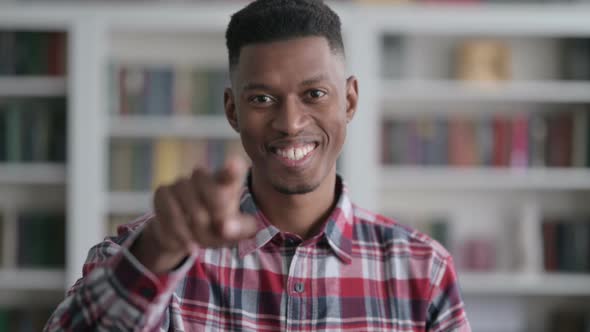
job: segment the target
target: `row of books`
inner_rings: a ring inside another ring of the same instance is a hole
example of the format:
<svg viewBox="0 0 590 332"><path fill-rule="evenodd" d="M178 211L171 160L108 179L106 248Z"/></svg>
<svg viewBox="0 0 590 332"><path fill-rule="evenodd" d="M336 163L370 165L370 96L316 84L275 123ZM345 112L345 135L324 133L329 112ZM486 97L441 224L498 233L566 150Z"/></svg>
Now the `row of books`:
<svg viewBox="0 0 590 332"><path fill-rule="evenodd" d="M187 140L164 138L153 140L115 140L111 143L110 174L110 189L116 191L141 191L150 190L162 184L171 182L181 175L188 176L193 168L197 166L203 166L212 169L221 166L228 155L239 155L245 158L245 153L239 140Z"/></svg>
<svg viewBox="0 0 590 332"><path fill-rule="evenodd" d="M65 218L63 213L59 213L42 211L23 211L17 215L17 244L15 250L16 266L24 268L59 268L65 266ZM2 213L0 211L0 259L4 256L3 249L5 249L3 242L6 235L6 230ZM0 261L0 267L6 262Z"/></svg>
<svg viewBox="0 0 590 332"><path fill-rule="evenodd" d="M550 313L549 328L549 332L586 332L590 331L590 310L582 308L564 308L562 309L556 310Z"/></svg>
<svg viewBox="0 0 590 332"><path fill-rule="evenodd" d="M557 271L576 272L590 272L590 219L586 218L581 220L564 218L546 220L542 225L544 256L544 267L546 271L553 272Z"/></svg>
<svg viewBox="0 0 590 332"><path fill-rule="evenodd" d="M66 119L67 115L65 102L64 98L40 98L36 99L13 99L0 102L0 162L40 162L44 161L63 162L66 158Z"/></svg>
<svg viewBox="0 0 590 332"><path fill-rule="evenodd" d="M111 72L110 87L111 113L120 115L137 114L159 115L174 114L224 114L223 96L225 88L229 85L229 75L225 70L203 69L198 69L187 67L155 67L121 66L113 65Z"/></svg>
<svg viewBox="0 0 590 332"><path fill-rule="evenodd" d="M452 224L447 217L441 216L436 216L429 218L413 218L409 224L419 231L430 236L448 250L452 252L455 259L455 263L457 268L463 271L489 271L497 268L497 249L494 239L473 236L463 240L459 244L453 237L453 229Z"/></svg>
<svg viewBox="0 0 590 332"><path fill-rule="evenodd" d="M0 332L35 332L42 331L44 326L50 317L53 309L16 309L0 308Z"/></svg>
<svg viewBox="0 0 590 332"><path fill-rule="evenodd" d="M507 42L500 39L487 39L469 39L459 43L450 57L454 66L450 71L452 78L465 81L490 82L499 82L511 80L514 72L511 49ZM554 60L560 75L554 79L578 80L590 80L590 38L562 38L560 42L560 54ZM399 78L404 76L403 60L404 56L404 42L401 36L386 35L383 39L383 58L382 65L384 78Z"/></svg>
<svg viewBox="0 0 590 332"><path fill-rule="evenodd" d="M63 76L66 72L67 56L67 39L66 34L62 32L6 31L0 31L0 75L36 75Z"/></svg>
<svg viewBox="0 0 590 332"><path fill-rule="evenodd" d="M66 226L64 214L34 211L28 211L19 214L17 225L18 238L17 255L17 266L27 268L59 268L65 266L65 228Z"/></svg>
<svg viewBox="0 0 590 332"><path fill-rule="evenodd" d="M459 166L526 167L590 167L590 112L582 108L578 111L566 112L504 115L502 114L474 117L455 115L444 117L423 117L416 119L407 119L385 120L382 129L382 160L383 164L434 166Z"/></svg>

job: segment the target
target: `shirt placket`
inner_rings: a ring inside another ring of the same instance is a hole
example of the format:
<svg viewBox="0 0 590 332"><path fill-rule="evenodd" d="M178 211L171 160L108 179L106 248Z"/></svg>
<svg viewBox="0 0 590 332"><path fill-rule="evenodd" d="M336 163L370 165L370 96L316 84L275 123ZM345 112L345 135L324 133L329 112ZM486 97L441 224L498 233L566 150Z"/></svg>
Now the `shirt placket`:
<svg viewBox="0 0 590 332"><path fill-rule="evenodd" d="M287 286L286 293L287 297L286 324L286 331L300 331L301 320L305 319L306 313L304 306L306 292L308 291L306 283L307 278L301 277L305 275L305 269L307 256L305 247L299 246L296 250L291 261L287 282Z"/></svg>

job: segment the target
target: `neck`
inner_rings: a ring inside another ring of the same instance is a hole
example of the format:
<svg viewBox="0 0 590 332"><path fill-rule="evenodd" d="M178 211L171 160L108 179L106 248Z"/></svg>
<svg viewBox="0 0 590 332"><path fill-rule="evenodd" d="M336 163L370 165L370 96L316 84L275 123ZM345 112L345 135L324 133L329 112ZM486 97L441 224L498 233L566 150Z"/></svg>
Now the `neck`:
<svg viewBox="0 0 590 332"><path fill-rule="evenodd" d="M305 239L309 238L318 233L324 222L331 212L335 203L336 197L335 191L336 185L336 173L334 169L322 182L314 191L304 194L285 194L278 191L269 184L264 182L252 171L252 192L259 208L271 223L281 231L296 234Z"/></svg>

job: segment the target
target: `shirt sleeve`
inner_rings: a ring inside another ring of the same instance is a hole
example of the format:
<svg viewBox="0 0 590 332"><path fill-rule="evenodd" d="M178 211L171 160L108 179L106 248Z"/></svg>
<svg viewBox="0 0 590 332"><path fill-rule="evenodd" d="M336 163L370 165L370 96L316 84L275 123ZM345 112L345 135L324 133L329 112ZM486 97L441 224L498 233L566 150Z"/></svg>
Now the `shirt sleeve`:
<svg viewBox="0 0 590 332"><path fill-rule="evenodd" d="M435 263L432 275L432 288L428 306L426 331L431 332L471 332L471 328L467 318L452 258L451 256L447 256L446 258Z"/></svg>
<svg viewBox="0 0 590 332"><path fill-rule="evenodd" d="M150 331L158 328L176 286L184 277L194 262L194 255L185 260L183 264L173 272L156 276L145 267L130 253L129 249L145 225L153 219L153 215L146 215L133 223L119 228L117 237L107 238L101 243L91 248L83 268L83 276L68 291L65 298L56 309L43 330L48 332L57 331Z"/></svg>

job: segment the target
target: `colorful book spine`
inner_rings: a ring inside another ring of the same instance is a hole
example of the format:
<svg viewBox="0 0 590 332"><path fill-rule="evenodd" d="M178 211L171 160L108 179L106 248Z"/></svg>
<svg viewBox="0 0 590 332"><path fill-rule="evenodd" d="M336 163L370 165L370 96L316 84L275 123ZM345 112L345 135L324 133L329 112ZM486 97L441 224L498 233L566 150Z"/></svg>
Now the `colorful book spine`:
<svg viewBox="0 0 590 332"><path fill-rule="evenodd" d="M460 167L483 167L488 166L508 168L550 167L575 167L582 168L590 166L590 110L586 107L576 107L571 110L549 113L533 113L497 114L491 117L487 116L473 118L457 115L452 115L445 118L438 117L383 121L381 134L382 138L381 159L384 164L429 166L434 165L444 165Z"/></svg>
<svg viewBox="0 0 590 332"><path fill-rule="evenodd" d="M172 138L164 138L158 140L154 143L153 164L153 169L152 188L155 188L163 184L171 184L180 174L182 163L182 145L180 141Z"/></svg>
<svg viewBox="0 0 590 332"><path fill-rule="evenodd" d="M66 69L67 40L65 32L43 32L21 31L4 31L0 33L0 75L12 75L61 76L65 75Z"/></svg>
<svg viewBox="0 0 590 332"><path fill-rule="evenodd" d="M572 159L573 127L573 117L571 113L560 113L552 116L549 121L547 141L548 146L547 165L555 167L570 167Z"/></svg>

